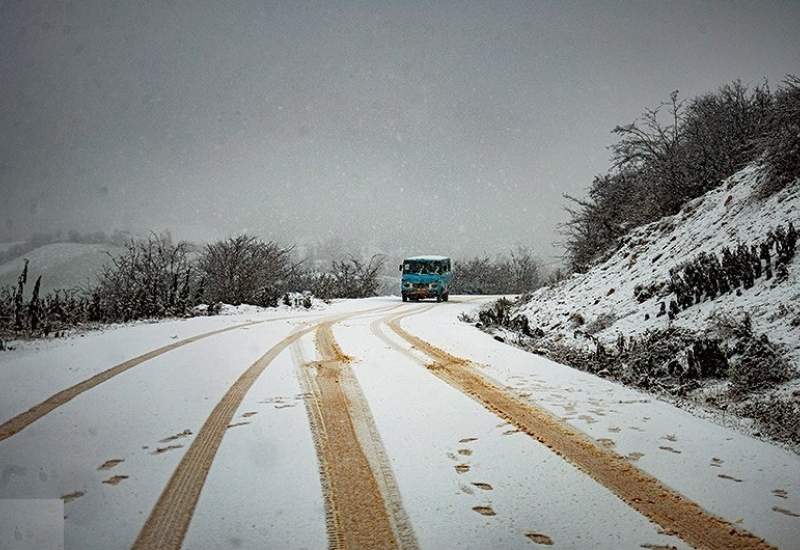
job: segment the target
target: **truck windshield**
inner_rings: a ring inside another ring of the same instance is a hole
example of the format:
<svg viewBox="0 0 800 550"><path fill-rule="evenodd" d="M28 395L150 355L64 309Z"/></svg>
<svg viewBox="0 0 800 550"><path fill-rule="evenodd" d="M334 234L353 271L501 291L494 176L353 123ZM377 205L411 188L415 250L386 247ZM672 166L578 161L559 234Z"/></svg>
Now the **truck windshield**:
<svg viewBox="0 0 800 550"><path fill-rule="evenodd" d="M403 268L403 272L413 274L441 274L447 272L447 266L446 262L434 261L429 261L425 262L421 261L405 261Z"/></svg>

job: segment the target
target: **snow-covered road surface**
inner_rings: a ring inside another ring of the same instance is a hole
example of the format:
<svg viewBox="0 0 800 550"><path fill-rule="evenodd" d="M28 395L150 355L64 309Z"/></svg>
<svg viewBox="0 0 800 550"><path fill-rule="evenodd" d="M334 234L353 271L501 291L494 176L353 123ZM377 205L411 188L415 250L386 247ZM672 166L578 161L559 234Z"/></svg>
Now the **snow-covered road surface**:
<svg viewBox="0 0 800 550"><path fill-rule="evenodd" d="M65 548L437 548L531 548L543 545L564 548L728 548L800 548L800 458L793 453L706 421L644 394L510 347L456 319L485 299L461 298L442 304L401 304L398 298L340 301L323 311L300 312L272 311L127 326L0 354L0 499L64 499ZM0 517L0 547L7 526Z"/></svg>

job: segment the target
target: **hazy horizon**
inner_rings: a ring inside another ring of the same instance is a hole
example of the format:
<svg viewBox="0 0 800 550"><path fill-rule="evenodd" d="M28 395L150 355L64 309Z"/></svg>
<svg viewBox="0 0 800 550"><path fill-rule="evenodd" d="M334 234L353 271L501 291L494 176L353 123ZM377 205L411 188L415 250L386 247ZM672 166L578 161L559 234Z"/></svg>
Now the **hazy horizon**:
<svg viewBox="0 0 800 550"><path fill-rule="evenodd" d="M607 170L612 127L633 121L644 108L658 104L677 88L684 98L711 91L737 78L752 86L767 78L775 88L786 73L800 73L800 3L560 3L520 2L491 5L445 3L412 7L406 3L237 3L235 8L218 3L0 2L0 128L4 137L0 144L0 240L22 239L37 231L169 231L178 238L203 241L246 231L283 242L311 243L336 237L366 245L457 255L489 253L527 245L547 261L558 255L556 225L564 219L562 192L581 196L596 174Z"/></svg>

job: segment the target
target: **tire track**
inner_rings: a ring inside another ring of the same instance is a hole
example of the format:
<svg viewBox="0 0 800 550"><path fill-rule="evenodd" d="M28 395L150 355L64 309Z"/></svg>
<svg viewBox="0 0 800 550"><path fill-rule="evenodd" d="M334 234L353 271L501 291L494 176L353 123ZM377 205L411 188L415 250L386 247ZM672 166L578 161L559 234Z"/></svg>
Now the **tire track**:
<svg viewBox="0 0 800 550"><path fill-rule="evenodd" d="M258 321L252 321L200 334L178 341L169 344L135 357L90 377L51 396L40 403L0 424L0 442L12 436L26 428L33 423L83 393L140 364L173 350L212 336L262 323L297 318L295 315Z"/></svg>
<svg viewBox="0 0 800 550"><path fill-rule="evenodd" d="M303 389L313 397L306 404L320 466L320 474L325 502L329 549L381 548L400 548L406 550L416 550L418 546L411 524L403 508L401 497L391 466L365 398L349 364L350 360L340 349L334 338L331 328L335 320L319 324L316 334L316 344L320 357L320 361L304 364L299 346L294 349Z"/></svg>
<svg viewBox="0 0 800 550"><path fill-rule="evenodd" d="M593 440L540 407L517 399L479 373L470 361L454 356L408 332L400 326L400 321L407 316L423 312L426 310L385 317L371 324L373 332L392 347L425 366L431 373L477 401L501 418L533 437L611 491L633 508L669 532L698 548L737 550L774 548L765 541L725 520L710 513L691 500L665 485L656 478L632 465L628 460L611 450L597 445ZM429 364L382 333L379 326L380 320L388 325L391 330L413 347L431 358L433 362Z"/></svg>
<svg viewBox="0 0 800 550"><path fill-rule="evenodd" d="M240 375L214 408L176 468L136 539L133 546L134 550L178 550L181 546L215 456L233 416L252 385L270 363L293 342L315 329L317 325L313 325L294 332L277 343ZM360 314L390 309L383 305L382 307L336 315L332 320L339 321Z"/></svg>

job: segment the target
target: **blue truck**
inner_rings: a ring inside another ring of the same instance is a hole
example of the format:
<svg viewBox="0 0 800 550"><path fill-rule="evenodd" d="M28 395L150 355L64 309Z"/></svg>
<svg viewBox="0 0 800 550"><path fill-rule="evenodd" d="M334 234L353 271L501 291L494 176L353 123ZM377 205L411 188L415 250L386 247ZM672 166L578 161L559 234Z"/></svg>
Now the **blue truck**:
<svg viewBox="0 0 800 550"><path fill-rule="evenodd" d="M406 258L400 266L401 276L401 295L404 302L410 300L417 301L428 298L435 298L437 302L448 301L450 287L452 279L452 264L450 258L443 256L429 256L417 256Z"/></svg>

